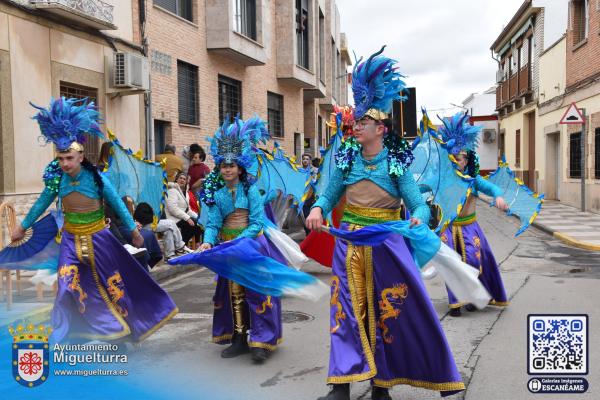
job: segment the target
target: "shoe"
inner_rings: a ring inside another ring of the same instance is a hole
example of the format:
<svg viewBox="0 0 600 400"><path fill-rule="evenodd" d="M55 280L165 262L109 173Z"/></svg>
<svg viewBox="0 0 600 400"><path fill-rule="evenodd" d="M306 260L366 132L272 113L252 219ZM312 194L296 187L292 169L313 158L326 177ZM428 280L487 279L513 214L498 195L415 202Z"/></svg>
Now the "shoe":
<svg viewBox="0 0 600 400"><path fill-rule="evenodd" d="M453 317L460 317L461 315L461 311L460 307L456 307L458 308L451 308L449 314Z"/></svg>
<svg viewBox="0 0 600 400"><path fill-rule="evenodd" d="M125 244L124 247L131 255L137 258L143 256L147 254L147 249L145 248L137 248L129 244Z"/></svg>
<svg viewBox="0 0 600 400"><path fill-rule="evenodd" d="M233 336L231 345L221 352L221 358L232 358L250 352L250 349L247 342L247 334L237 334L237 333Z"/></svg>
<svg viewBox="0 0 600 400"><path fill-rule="evenodd" d="M389 389L380 387L374 386L372 388L372 392L371 399L374 400L392 400L392 398L389 393Z"/></svg>
<svg viewBox="0 0 600 400"><path fill-rule="evenodd" d="M177 255L188 254L193 252L193 251L185 245L175 251Z"/></svg>
<svg viewBox="0 0 600 400"><path fill-rule="evenodd" d="M251 355L253 361L258 364L262 364L269 356L269 351L265 349L256 347L254 347L250 349Z"/></svg>
<svg viewBox="0 0 600 400"><path fill-rule="evenodd" d="M465 309L470 312L473 312L477 310L477 309L474 305L469 303L470 304L465 305Z"/></svg>
<svg viewBox="0 0 600 400"><path fill-rule="evenodd" d="M333 384L329 393L325 396L320 397L316 400L350 400L350 384Z"/></svg>
<svg viewBox="0 0 600 400"><path fill-rule="evenodd" d="M172 255L168 255L164 256L164 261L167 262L171 259L172 259L174 258L178 256L175 254L170 254Z"/></svg>

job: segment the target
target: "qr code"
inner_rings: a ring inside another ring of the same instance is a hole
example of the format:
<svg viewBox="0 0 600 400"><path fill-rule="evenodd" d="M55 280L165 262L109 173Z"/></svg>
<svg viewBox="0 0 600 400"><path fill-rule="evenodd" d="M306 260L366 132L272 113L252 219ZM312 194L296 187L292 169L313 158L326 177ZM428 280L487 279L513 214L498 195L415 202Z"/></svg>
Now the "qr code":
<svg viewBox="0 0 600 400"><path fill-rule="evenodd" d="M588 350L587 345L588 315L528 315L528 374L567 374L572 375L588 373Z"/></svg>

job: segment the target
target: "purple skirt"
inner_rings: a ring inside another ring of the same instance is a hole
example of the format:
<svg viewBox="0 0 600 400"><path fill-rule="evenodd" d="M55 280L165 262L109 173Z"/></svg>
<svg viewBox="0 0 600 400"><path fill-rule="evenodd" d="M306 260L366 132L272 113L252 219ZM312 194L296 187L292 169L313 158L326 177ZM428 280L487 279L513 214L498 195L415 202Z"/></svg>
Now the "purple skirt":
<svg viewBox="0 0 600 400"><path fill-rule="evenodd" d="M438 318L421 279L419 271L403 238L398 235L393 235L380 245L375 247L351 245L342 240L336 240L332 268L330 328L331 344L328 383L337 384L373 379L375 385L385 387L403 384L439 391L443 396L453 394L465 388ZM355 317L361 310L360 286L364 287L366 314L364 319ZM364 286L357 280L357 271L364 269ZM344 222L341 229L350 229ZM360 264L364 267L355 267Z"/></svg>
<svg viewBox="0 0 600 400"><path fill-rule="evenodd" d="M441 240L460 254L464 262L479 270L479 279L492 297L490 304L498 306L506 306L509 304L498 265L495 259L490 246L479 224L475 221L462 225L455 224L449 227L441 236ZM458 308L464 304L459 302L451 291L447 289L450 308Z"/></svg>
<svg viewBox="0 0 600 400"><path fill-rule="evenodd" d="M249 323L249 338L248 343L250 347L258 347L273 351L282 340L282 330L281 299L277 297L264 295L245 288L245 299L248 307ZM231 295L231 281L220 276L217 281L217 287L213 298L214 304L213 327L213 342L220 344L230 344L234 331L234 320ZM261 244L261 253L274 259L283 264L287 264L286 260L279 251L263 234L255 239Z"/></svg>
<svg viewBox="0 0 600 400"><path fill-rule="evenodd" d="M59 265L57 274L58 290L52 315L53 339L58 342L65 340L112 340L128 337L137 342L142 341L158 329L179 311L171 298L154 280L144 267L140 265L111 233L108 229L103 229L95 233L87 235L75 235L63 230L60 251Z"/></svg>

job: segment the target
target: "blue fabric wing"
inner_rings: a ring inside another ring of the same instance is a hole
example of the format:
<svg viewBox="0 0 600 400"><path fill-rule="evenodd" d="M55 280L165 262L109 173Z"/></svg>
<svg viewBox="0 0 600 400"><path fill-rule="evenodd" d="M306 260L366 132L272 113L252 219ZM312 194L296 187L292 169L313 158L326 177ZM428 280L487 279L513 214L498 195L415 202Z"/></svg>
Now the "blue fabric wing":
<svg viewBox="0 0 600 400"><path fill-rule="evenodd" d="M316 299L328 291L327 286L313 276L290 267L260 253L261 245L258 241L250 238L239 238L223 243L207 251L188 254L169 260L170 265L200 265L208 268L217 274L261 294L274 296L291 295Z"/></svg>
<svg viewBox="0 0 600 400"><path fill-rule="evenodd" d="M449 153L439 140L433 126L424 111L420 127L421 136L413 144L413 154L415 158L409 169L413 174L414 178L427 202L432 202L437 205L440 212L439 221L435 231L439 233L445 229L458 215L466 200L473 184L473 179L460 173L450 159Z"/></svg>
<svg viewBox="0 0 600 400"><path fill-rule="evenodd" d="M137 205L141 202L146 202L152 207L155 214L155 223L159 219L164 207L167 188L167 179L166 172L161 164L144 158L141 154L141 152L135 153L130 149L125 149L114 135L109 131L109 137L112 144L108 167L104 173L121 197L128 196L132 198Z"/></svg>
<svg viewBox="0 0 600 400"><path fill-rule="evenodd" d="M503 158L497 170L491 173L486 179L498 186L502 191L502 196L509 207L508 215L513 214L517 215L520 219L521 225L515 236L519 235L527 229L541 211L544 195L533 192L519 179L515 175Z"/></svg>
<svg viewBox="0 0 600 400"><path fill-rule="evenodd" d="M294 204L298 206L296 210L302 210L302 206L304 202L304 195L306 188L310 183L311 178L309 171L305 172L299 171L289 157L276 145L273 150L272 155L258 148L257 157L257 188L263 192L263 197L267 202L277 196L280 191L284 197L292 196L294 200Z"/></svg>

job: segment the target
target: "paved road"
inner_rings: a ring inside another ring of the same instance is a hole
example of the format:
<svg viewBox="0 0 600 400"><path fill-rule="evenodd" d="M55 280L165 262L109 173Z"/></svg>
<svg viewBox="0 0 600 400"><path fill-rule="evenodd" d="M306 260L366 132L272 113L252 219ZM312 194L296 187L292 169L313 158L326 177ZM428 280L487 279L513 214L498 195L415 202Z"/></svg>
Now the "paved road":
<svg viewBox="0 0 600 400"><path fill-rule="evenodd" d="M429 292L450 344L468 390L451 399L514 399L537 398L527 392L526 347L526 317L528 313L551 313L555 312L588 313L593 327L600 316L597 306L600 302L600 254L569 247L533 227L516 239L517 221L503 216L481 203L478 210L479 221L494 249L511 299L511 306L504 310L489 307L482 311L464 314L459 318L448 317L444 286L437 278L427 282ZM219 354L223 347L210 343L212 305L211 300L214 287L213 274L206 270L197 270L163 283L181 309L178 317L145 342L142 349L131 354L132 362L151 366L154 371L169 370L173 387L184 388L191 398L219 399L280 399L299 400L314 399L328 391L325 382L327 372L329 343L328 332L329 299L314 303L293 299L284 299L284 343L265 365L253 365L249 356L225 360ZM600 398L600 342L597 329L592 329L590 341L590 389L587 394L572 397L578 399ZM403 386L391 391L395 399L439 399L439 393ZM352 385L352 399L370 399L368 382ZM330 275L329 270L313 262L304 269L328 283ZM544 399L569 398L542 395Z"/></svg>

